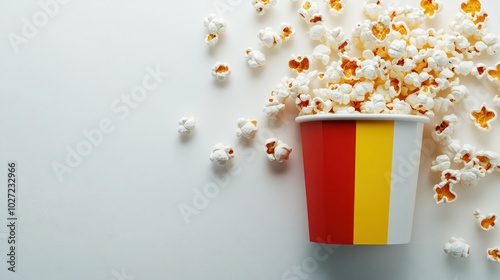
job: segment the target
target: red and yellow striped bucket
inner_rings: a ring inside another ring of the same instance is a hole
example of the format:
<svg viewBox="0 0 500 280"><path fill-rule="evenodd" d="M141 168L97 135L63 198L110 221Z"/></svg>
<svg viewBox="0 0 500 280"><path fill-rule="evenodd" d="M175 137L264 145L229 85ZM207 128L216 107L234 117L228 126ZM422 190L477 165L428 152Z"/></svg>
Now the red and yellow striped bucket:
<svg viewBox="0 0 500 280"><path fill-rule="evenodd" d="M300 123L303 152L310 241L328 244L403 244L410 242L422 140L423 126L429 119L425 117L404 115L342 115L317 115L297 117L296 121Z"/></svg>

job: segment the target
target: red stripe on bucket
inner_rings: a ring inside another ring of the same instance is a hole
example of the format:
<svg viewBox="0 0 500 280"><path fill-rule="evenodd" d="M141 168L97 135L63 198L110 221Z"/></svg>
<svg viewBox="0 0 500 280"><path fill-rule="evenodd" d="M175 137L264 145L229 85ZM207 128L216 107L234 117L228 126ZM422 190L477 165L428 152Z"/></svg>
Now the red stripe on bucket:
<svg viewBox="0 0 500 280"><path fill-rule="evenodd" d="M355 172L356 132L356 121L348 121L330 122L324 121L322 122L311 122L301 123L301 130L303 145L303 151L305 174L306 190L310 236L310 240L314 242L342 244L353 244L354 218Z"/></svg>

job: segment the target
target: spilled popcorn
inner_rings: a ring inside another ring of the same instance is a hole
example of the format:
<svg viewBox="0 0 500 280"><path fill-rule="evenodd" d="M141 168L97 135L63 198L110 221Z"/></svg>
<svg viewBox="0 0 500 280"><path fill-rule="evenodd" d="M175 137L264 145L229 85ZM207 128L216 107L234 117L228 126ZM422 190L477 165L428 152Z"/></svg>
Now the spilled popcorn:
<svg viewBox="0 0 500 280"><path fill-rule="evenodd" d="M219 165L225 165L230 159L234 157L234 152L232 148L228 145L224 145L219 143L213 147L213 150L209 157L211 161L218 164Z"/></svg>
<svg viewBox="0 0 500 280"><path fill-rule="evenodd" d="M183 135L187 135L191 133L194 129L196 124L194 117L184 117L179 120L179 125L178 132Z"/></svg>
<svg viewBox="0 0 500 280"><path fill-rule="evenodd" d="M468 257L470 253L470 246L466 243L464 239L460 238L451 237L449 241L449 242L444 245L444 251L445 253L457 258L462 257Z"/></svg>
<svg viewBox="0 0 500 280"><path fill-rule="evenodd" d="M480 213L480 209L476 209L474 213L474 216L477 220L479 225L483 230L488 231L494 228L495 228L496 218L497 215L494 213L490 213L486 216Z"/></svg>
<svg viewBox="0 0 500 280"><path fill-rule="evenodd" d="M263 67L266 63L266 59L265 55L261 52L257 50L253 50L252 48L248 48L245 52L245 56L248 66L252 68Z"/></svg>
<svg viewBox="0 0 500 280"><path fill-rule="evenodd" d="M209 46L213 46L216 45L219 39L219 34L221 34L225 32L227 26L225 20L221 18L214 14L210 14L210 15L204 18L204 25L207 29L208 33L206 38L205 41Z"/></svg>
<svg viewBox="0 0 500 280"><path fill-rule="evenodd" d="M265 144L266 148L266 153L269 160L272 161L282 162L289 159L290 154L292 150L289 146L280 140L279 140L275 138L270 138L268 139L267 139Z"/></svg>
<svg viewBox="0 0 500 280"><path fill-rule="evenodd" d="M216 62L211 69L211 75L215 77L216 77L216 79L220 81L224 81L231 73L230 67L229 64L220 62Z"/></svg>
<svg viewBox="0 0 500 280"><path fill-rule="evenodd" d="M242 137L248 139L252 139L256 134L258 130L257 121L258 120L252 119L240 118L238 120L236 132L237 137Z"/></svg>
<svg viewBox="0 0 500 280"><path fill-rule="evenodd" d="M258 15L262 15L265 14L266 10L268 10L271 6L275 6L277 2L277 0L252 0L252 4Z"/></svg>

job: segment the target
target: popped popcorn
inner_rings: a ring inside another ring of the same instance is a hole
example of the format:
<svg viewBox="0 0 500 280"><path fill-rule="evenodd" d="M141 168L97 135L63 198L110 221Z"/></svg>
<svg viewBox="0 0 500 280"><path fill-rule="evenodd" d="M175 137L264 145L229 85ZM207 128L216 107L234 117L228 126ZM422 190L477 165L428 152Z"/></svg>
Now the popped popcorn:
<svg viewBox="0 0 500 280"><path fill-rule="evenodd" d="M256 134L258 130L257 120L253 119L240 118L238 121L236 133L237 137L243 137L247 139L252 139Z"/></svg>
<svg viewBox="0 0 500 280"><path fill-rule="evenodd" d="M321 61L323 65L327 65L329 63L330 59L331 49L330 47L323 44L319 44L321 45L316 46L313 52L313 58Z"/></svg>
<svg viewBox="0 0 500 280"><path fill-rule="evenodd" d="M451 237L449 241L449 242L444 245L444 251L445 253L457 258L460 257L468 257L470 254L470 247L466 242L465 240L461 238Z"/></svg>
<svg viewBox="0 0 500 280"><path fill-rule="evenodd" d="M225 145L218 143L213 148L213 150L209 157L211 161L218 164L219 165L225 165L230 159L234 157L234 151L229 145Z"/></svg>
<svg viewBox="0 0 500 280"><path fill-rule="evenodd" d="M219 39L219 38L218 34L216 34L210 33L210 35L209 33L205 39L205 41L209 46L213 46L217 44Z"/></svg>
<svg viewBox="0 0 500 280"><path fill-rule="evenodd" d="M298 12L300 16L306 23L313 24L319 23L323 21L322 15L319 13L319 9L317 3L315 2L307 1L303 1L301 5L301 7L298 11Z"/></svg>
<svg viewBox="0 0 500 280"><path fill-rule="evenodd" d="M216 62L212 68L211 71L211 75L217 78L217 80L222 81L224 81L231 73L230 67L229 64L221 62Z"/></svg>
<svg viewBox="0 0 500 280"><path fill-rule="evenodd" d="M295 34L295 30L290 24L283 22L282 24L281 22L280 28L281 32L279 36L283 41L287 41Z"/></svg>
<svg viewBox="0 0 500 280"><path fill-rule="evenodd" d="M500 263L500 248L498 247L494 247L496 248L488 248L487 251L487 259L492 261Z"/></svg>
<svg viewBox="0 0 500 280"><path fill-rule="evenodd" d="M439 171L441 172L446 170L450 168L451 166L451 164L449 156L445 154L441 155L439 155L432 163L431 171Z"/></svg>
<svg viewBox="0 0 500 280"><path fill-rule="evenodd" d="M271 97L266 103L264 109L263 109L266 115L269 119L277 119L278 115L285 109L285 104L283 104L273 97Z"/></svg>
<svg viewBox="0 0 500 280"><path fill-rule="evenodd" d="M458 118L453 114L451 114L444 117L442 122L438 125L436 127L432 134L433 139L437 142L447 141L451 138L450 137L454 130L454 128L457 122L458 122Z"/></svg>
<svg viewBox="0 0 500 280"><path fill-rule="evenodd" d="M219 17L215 14L211 14L204 18L204 25L207 29L209 34L220 34L224 33L227 27L227 25L224 19Z"/></svg>
<svg viewBox="0 0 500 280"><path fill-rule="evenodd" d="M275 161L282 162L289 159L290 154L292 150L289 146L280 140L279 140L275 138L271 138L267 139L265 144L266 148L266 152L267 156L270 161Z"/></svg>
<svg viewBox="0 0 500 280"><path fill-rule="evenodd" d="M205 41L209 46L213 46L216 45L219 39L219 34L220 34L224 33L227 27L225 20L221 18L214 14L211 14L204 18L204 25L207 29L208 33L207 38L206 36Z"/></svg>
<svg viewBox="0 0 500 280"><path fill-rule="evenodd" d="M330 14L334 16L337 16L343 14L345 10L345 5L344 0L324 0L328 5Z"/></svg>
<svg viewBox="0 0 500 280"><path fill-rule="evenodd" d="M247 63L251 68L255 68L264 66L266 63L266 59L265 55L261 52L257 50L253 50L252 48L248 48L245 52L245 56Z"/></svg>
<svg viewBox="0 0 500 280"><path fill-rule="evenodd" d="M283 40L281 39L280 35L273 31L271 27L266 27L266 28L259 31L257 35L260 44L268 48L277 47L281 46Z"/></svg>
<svg viewBox="0 0 500 280"><path fill-rule="evenodd" d="M494 213L490 213L487 215L486 216L480 213L480 209L479 208L475 210L474 215L478 222L478 224L483 230L488 231L494 228L495 228L496 218L496 214Z"/></svg>
<svg viewBox="0 0 500 280"><path fill-rule="evenodd" d="M475 110L471 112L470 119L474 121L474 125L478 128L484 131L489 131L491 128L491 122L496 119L497 113L493 109L489 110L484 103L479 110Z"/></svg>
<svg viewBox="0 0 500 280"><path fill-rule="evenodd" d="M266 10L268 10L271 6L275 6L277 2L277 0L252 0L252 4L258 15L261 15L265 14Z"/></svg>
<svg viewBox="0 0 500 280"><path fill-rule="evenodd" d="M295 70L298 75L304 71L310 70L309 69L310 65L310 61L309 57L305 56L303 56L297 55L299 56L292 55L292 60L290 60L288 64L290 69Z"/></svg>
<svg viewBox="0 0 500 280"><path fill-rule="evenodd" d="M423 10L425 15L430 18L434 18L439 11L441 10L442 6L440 1L436 0L421 0L421 1L420 5Z"/></svg>
<svg viewBox="0 0 500 280"><path fill-rule="evenodd" d="M452 190L453 185L451 182L443 181L440 183L435 185L434 187L434 191L435 193L434 198L437 204L444 203L442 202L448 203L452 202L457 198L457 194Z"/></svg>
<svg viewBox="0 0 500 280"><path fill-rule="evenodd" d="M364 0L363 5L363 11L366 16L371 20L373 20L377 19L382 12L382 4L383 4L381 0Z"/></svg>
<svg viewBox="0 0 500 280"><path fill-rule="evenodd" d="M184 117L179 120L179 125L178 132L183 135L187 135L191 133L194 129L196 124L194 117Z"/></svg>

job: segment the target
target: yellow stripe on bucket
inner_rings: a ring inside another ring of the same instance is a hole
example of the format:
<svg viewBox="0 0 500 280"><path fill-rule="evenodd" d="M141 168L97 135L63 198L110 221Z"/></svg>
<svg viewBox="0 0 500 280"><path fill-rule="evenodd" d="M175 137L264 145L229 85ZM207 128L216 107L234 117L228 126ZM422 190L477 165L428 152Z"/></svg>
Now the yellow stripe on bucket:
<svg viewBox="0 0 500 280"><path fill-rule="evenodd" d="M387 244L388 238L388 232L391 180L387 176L392 171L394 121L357 121L356 132L355 188L354 223L354 244Z"/></svg>

